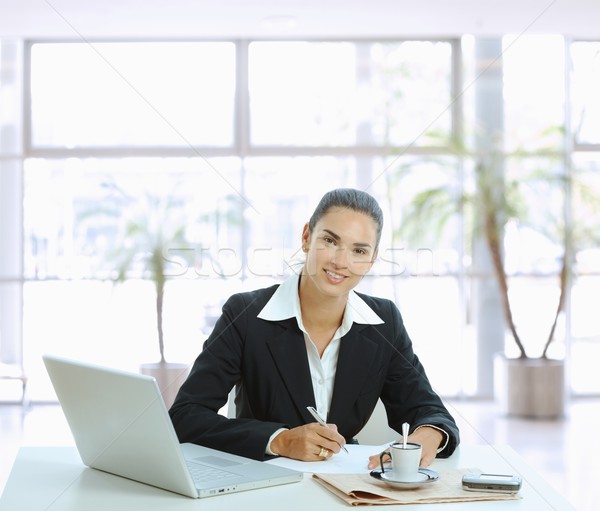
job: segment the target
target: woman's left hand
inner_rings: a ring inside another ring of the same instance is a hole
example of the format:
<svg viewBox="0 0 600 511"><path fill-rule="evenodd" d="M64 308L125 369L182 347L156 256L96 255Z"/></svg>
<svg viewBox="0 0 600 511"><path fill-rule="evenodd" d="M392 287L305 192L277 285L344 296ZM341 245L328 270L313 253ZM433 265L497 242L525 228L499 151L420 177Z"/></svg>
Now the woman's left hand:
<svg viewBox="0 0 600 511"><path fill-rule="evenodd" d="M435 458L439 447L444 438L442 433L437 429L426 426L422 426L409 435L407 441L413 443L420 444L422 447L420 466L424 468L430 465ZM369 457L368 469L374 469L380 466L379 460L381 452Z"/></svg>

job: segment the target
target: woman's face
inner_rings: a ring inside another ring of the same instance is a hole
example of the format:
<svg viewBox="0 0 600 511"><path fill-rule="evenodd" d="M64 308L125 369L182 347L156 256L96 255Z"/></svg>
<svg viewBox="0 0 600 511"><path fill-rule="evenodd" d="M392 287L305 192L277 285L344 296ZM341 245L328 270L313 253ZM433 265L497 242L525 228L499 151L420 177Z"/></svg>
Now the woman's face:
<svg viewBox="0 0 600 511"><path fill-rule="evenodd" d="M306 224L302 236L304 250L308 249L304 272L319 291L330 296L344 296L359 283L363 276L367 274L371 268L377 255L376 247L377 233L377 227L375 221L369 216L363 213L343 208L331 208L317 223L312 233Z"/></svg>

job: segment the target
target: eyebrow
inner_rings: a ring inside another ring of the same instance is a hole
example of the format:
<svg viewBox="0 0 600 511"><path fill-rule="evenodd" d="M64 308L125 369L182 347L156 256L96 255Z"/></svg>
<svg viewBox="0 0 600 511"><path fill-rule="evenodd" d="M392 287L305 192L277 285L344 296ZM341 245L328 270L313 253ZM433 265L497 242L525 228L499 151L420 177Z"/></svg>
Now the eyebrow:
<svg viewBox="0 0 600 511"><path fill-rule="evenodd" d="M328 229L323 229L323 231L330 235L333 238L337 241L341 241L341 237L339 235ZM372 248L372 246L368 243L362 243L358 242L353 244L353 246L357 247Z"/></svg>

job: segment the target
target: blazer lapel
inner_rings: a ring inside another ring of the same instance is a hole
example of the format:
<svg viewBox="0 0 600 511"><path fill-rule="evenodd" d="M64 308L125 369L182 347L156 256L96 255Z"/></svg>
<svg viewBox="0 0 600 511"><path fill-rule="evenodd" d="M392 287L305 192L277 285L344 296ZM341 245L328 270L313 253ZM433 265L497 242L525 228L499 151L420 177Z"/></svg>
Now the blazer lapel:
<svg viewBox="0 0 600 511"><path fill-rule="evenodd" d="M353 405L366 382L378 345L360 332L369 325L354 324L353 328L345 335L341 342L333 394L328 418L328 422L339 424L344 422L344 412L352 409Z"/></svg>
<svg viewBox="0 0 600 511"><path fill-rule="evenodd" d="M292 399L305 423L315 421L305 407L310 406L315 406L315 401L304 337L292 320L278 323L285 329L278 335L273 335L267 342L269 349L284 383Z"/></svg>

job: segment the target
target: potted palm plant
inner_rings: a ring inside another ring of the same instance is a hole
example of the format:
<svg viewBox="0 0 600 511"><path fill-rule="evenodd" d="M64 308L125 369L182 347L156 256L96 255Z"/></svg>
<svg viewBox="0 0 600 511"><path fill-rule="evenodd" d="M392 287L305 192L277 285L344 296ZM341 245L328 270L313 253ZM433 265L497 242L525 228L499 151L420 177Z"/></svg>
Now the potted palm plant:
<svg viewBox="0 0 600 511"><path fill-rule="evenodd" d="M187 376L189 368L186 364L167 362L165 355L163 316L165 293L169 273L174 274L173 267L179 273L193 262L193 254L185 235L188 222L180 199L164 190L160 192L147 191L141 194L129 194L114 182L105 182L102 186L108 193L101 205L88 214L93 216L104 215L110 218L117 226L113 247L104 256L104 263L109 266L111 278L117 283L132 278L148 279L153 283L155 292L155 318L158 361L140 364L141 373L155 377L167 406L171 405L179 388Z"/></svg>
<svg viewBox="0 0 600 511"><path fill-rule="evenodd" d="M562 415L564 410L564 360L550 358L549 350L556 337L558 324L565 307L573 250L573 235L563 228L555 229L553 242L561 247L562 251L557 272L558 295L552 320L540 354L536 357L527 351L515 318L509 292L509 277L505 265L504 251L505 231L509 224L538 230L543 227L530 222L524 188L553 185L568 186L568 177L554 172L538 168L528 173L524 172L512 180L499 165L504 165L505 157L499 154L469 155L462 144L456 143L453 151L462 159L475 159L473 186L471 190L464 188L460 190L446 184L426 188L416 194L409 202L403 216L403 224L399 229L403 237L410 241L415 239L416 234L426 232L442 232L444 224L457 214L471 215L469 233L471 250L477 238L485 243L490 257L506 327L514 343L518 356L508 357L501 353L494 359L495 393L504 413L528 417L557 417ZM410 172L410 166L404 166L396 175L396 179L401 179ZM563 222L555 218L554 228Z"/></svg>
<svg viewBox="0 0 600 511"><path fill-rule="evenodd" d="M505 267L503 252L505 229L509 221L526 223L526 216L522 206L523 197L518 194L518 187L524 185L535 186L536 182L562 181L554 175L537 172L518 183L497 182L497 174L480 163L476 166L477 199L478 203L476 209L480 212L482 233L490 255L500 295L500 301L506 325L518 351L518 357L508 357L502 352L496 355L494 362L495 395L502 411L509 415L537 418L555 418L564 415L565 391L565 378L564 359L549 358L548 351L555 338L558 321L564 310L569 281L572 244L568 230L562 228L554 241L563 248L558 269L558 295L552 320L540 356L534 357L527 352L514 318L509 292L509 280ZM512 188L512 193L505 193L506 187Z"/></svg>

